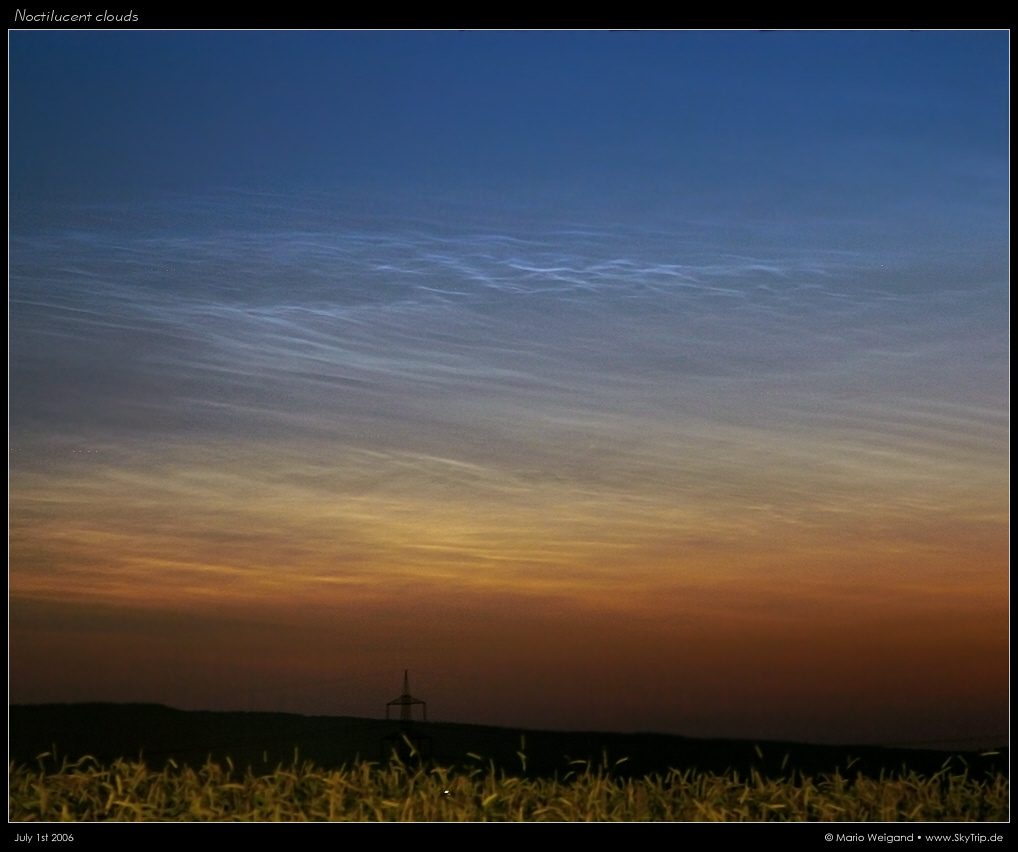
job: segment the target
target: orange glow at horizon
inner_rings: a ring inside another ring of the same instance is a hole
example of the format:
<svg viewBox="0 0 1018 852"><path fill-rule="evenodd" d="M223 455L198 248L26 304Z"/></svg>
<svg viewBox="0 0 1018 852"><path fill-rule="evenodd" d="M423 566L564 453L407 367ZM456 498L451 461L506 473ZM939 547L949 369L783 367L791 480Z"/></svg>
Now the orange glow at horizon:
<svg viewBox="0 0 1018 852"><path fill-rule="evenodd" d="M961 690L978 703L997 707L1006 666L1008 523L993 510L1003 504L1002 476L986 472L983 505L973 501L973 478L924 491L893 471L868 490L844 468L841 478L745 461L741 480L727 476L723 461L708 493L682 495L681 489L636 490L617 477L583 485L404 454L352 454L309 485L286 468L294 454L281 446L270 464L264 451L212 469L180 460L155 472L109 464L43 481L19 480L11 517L12 648L24 700L40 700L73 669L82 695L226 707L238 695L263 708L371 713L367 696L319 686L343 683L345 673L405 666L443 673L452 715L459 720L525 724L542 718L604 727L633 717L664 730L718 735L747 703L759 710L761 730L790 736L801 713L821 733L826 715L860 731L886 700L902 718ZM92 626L51 628L44 613L74 611ZM506 700L500 704L464 685L480 681ZM499 676L529 697L512 699L494 682ZM115 686L114 671L133 671L135 687ZM617 697L609 708L588 693L594 686ZM179 630L181 621L194 626L198 643ZM153 672L176 673L162 684ZM153 623L139 634L137 618Z"/></svg>

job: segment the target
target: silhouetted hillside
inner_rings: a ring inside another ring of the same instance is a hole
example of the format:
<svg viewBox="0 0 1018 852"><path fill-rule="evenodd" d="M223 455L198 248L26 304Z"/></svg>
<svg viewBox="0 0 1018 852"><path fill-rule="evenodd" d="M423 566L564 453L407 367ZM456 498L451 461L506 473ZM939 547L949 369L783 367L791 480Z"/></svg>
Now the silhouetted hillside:
<svg viewBox="0 0 1018 852"><path fill-rule="evenodd" d="M223 762L228 756L237 767L273 770L276 765L308 760L328 769L362 759L378 761L388 749L384 738L398 732L398 723L351 717L304 716L284 713L179 711L159 704L81 704L15 705L10 707L10 760L28 764L45 752L56 753L57 760L91 755L103 763L117 758L142 759L159 770L171 759L180 764L200 765L210 758ZM1005 747L994 754L886 748L871 746L834 746L768 741L697 739L668 735L533 731L450 723L414 723L413 732L428 738L432 760L444 765L488 767L490 763L514 775L524 771L519 752L526 754L526 774L562 776L578 767L570 761L586 761L611 767L620 775L645 775L670 769L749 773L753 769L771 777L787 777L794 771L810 775L839 771L850 776L907 770L929 775L948 765L953 773L967 769L973 777L1008 772L1008 751Z"/></svg>

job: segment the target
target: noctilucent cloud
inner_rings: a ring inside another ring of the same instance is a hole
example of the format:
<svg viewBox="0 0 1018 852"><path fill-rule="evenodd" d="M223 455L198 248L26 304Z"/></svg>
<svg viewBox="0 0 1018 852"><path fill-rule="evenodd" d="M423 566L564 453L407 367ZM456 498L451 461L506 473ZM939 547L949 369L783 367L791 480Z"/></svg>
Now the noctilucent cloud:
<svg viewBox="0 0 1018 852"><path fill-rule="evenodd" d="M437 719L512 726L851 742L984 745L1008 739L1009 406L1009 35L1005 32L706 33L52 32L10 32L10 701L158 701L178 707L380 716L406 668Z"/></svg>

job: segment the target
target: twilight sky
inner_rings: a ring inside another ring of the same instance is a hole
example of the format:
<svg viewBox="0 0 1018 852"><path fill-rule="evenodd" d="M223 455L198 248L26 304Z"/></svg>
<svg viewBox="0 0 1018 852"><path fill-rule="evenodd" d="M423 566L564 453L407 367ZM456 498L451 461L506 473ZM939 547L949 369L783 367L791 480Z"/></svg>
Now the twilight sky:
<svg viewBox="0 0 1018 852"><path fill-rule="evenodd" d="M1008 33L696 33L10 32L10 575L10 701L158 701L178 707L380 716L408 670L433 719L517 726L881 743L1002 742L1008 733L1009 399Z"/></svg>

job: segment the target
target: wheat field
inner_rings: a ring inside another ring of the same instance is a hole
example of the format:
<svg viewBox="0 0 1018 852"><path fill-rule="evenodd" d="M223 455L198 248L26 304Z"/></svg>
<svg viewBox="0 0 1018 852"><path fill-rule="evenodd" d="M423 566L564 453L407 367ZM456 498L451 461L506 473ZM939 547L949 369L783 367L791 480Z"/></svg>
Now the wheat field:
<svg viewBox="0 0 1018 852"><path fill-rule="evenodd" d="M14 821L679 821L1007 821L1009 782L1002 774L981 782L945 769L925 778L914 773L874 779L837 773L812 778L793 774L782 780L767 779L758 774L670 772L638 778L615 778L611 766L578 762L560 778L545 779L511 775L493 768L465 770L414 764L396 759L387 763L359 762L335 771L295 759L292 765L261 774L210 761L198 768L169 764L159 772L139 761L117 760L105 766L88 757L47 770L43 754L37 767L9 764L9 820Z"/></svg>

